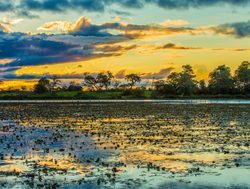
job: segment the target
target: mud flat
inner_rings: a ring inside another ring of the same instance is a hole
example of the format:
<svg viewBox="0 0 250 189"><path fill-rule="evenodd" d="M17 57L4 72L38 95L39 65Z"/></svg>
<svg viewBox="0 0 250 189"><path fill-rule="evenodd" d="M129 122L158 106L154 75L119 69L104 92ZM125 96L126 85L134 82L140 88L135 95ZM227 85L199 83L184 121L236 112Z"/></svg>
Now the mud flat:
<svg viewBox="0 0 250 189"><path fill-rule="evenodd" d="M250 188L250 103L246 102L204 102L200 103L192 101L170 103L169 101L136 101L120 102L104 101L91 101L82 103L48 102L6 102L0 103L0 188L92 188L115 188L119 189L132 188L144 189L159 188L175 188L179 189L204 188Z"/></svg>

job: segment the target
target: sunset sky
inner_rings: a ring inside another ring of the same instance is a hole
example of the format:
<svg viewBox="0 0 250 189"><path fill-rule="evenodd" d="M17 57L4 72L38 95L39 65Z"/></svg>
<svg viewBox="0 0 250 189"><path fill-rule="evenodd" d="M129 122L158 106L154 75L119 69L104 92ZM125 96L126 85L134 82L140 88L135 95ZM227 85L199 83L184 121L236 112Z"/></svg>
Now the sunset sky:
<svg viewBox="0 0 250 189"><path fill-rule="evenodd" d="M128 73L138 73L143 74L144 79L165 78L172 71L180 71L182 65L189 64L193 66L198 79L206 79L209 72L219 65L224 64L231 67L233 72L241 62L250 60L250 0L114 0L12 0L6 1L0 0L0 80L4 80L2 87L32 86L37 79L43 76L56 75L62 79L80 79L85 72L94 73L111 70L117 78L121 78Z"/></svg>

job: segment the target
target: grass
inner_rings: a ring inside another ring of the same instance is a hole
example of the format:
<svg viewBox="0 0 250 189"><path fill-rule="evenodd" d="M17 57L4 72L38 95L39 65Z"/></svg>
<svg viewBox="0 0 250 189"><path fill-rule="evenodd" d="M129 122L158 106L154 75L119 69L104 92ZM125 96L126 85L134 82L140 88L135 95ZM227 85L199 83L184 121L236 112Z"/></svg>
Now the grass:
<svg viewBox="0 0 250 189"><path fill-rule="evenodd" d="M0 92L0 99L3 100L20 100L25 99L29 100L35 99L33 100L46 99L250 99L250 95L197 95L189 96L167 95L157 95L154 91L142 90L136 90L132 91L85 91L81 92L77 91L58 91L54 93L43 93L37 94L30 92Z"/></svg>

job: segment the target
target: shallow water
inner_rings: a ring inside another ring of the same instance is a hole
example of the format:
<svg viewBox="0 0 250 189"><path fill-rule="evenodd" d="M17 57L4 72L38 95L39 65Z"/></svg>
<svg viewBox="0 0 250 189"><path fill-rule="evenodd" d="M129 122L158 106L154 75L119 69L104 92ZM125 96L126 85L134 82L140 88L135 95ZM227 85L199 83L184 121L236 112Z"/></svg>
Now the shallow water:
<svg viewBox="0 0 250 189"><path fill-rule="evenodd" d="M238 99L230 100L223 100L219 99L213 100L188 100L139 100L141 99L135 100L120 100L114 99L116 100L0 100L0 103L14 104L19 103L23 104L24 103L142 103L142 102L146 103L146 102L150 103L154 103L173 104L250 104L250 100L242 100Z"/></svg>
<svg viewBox="0 0 250 189"><path fill-rule="evenodd" d="M247 102L241 103L232 102L224 104L216 103L171 103L167 101L139 102L135 103L129 102L95 102L87 103L63 104L58 101L57 103L15 103L11 104L5 103L0 104L0 188L113 188L138 188L142 189L159 188L250 188L250 182L250 124L250 106Z"/></svg>

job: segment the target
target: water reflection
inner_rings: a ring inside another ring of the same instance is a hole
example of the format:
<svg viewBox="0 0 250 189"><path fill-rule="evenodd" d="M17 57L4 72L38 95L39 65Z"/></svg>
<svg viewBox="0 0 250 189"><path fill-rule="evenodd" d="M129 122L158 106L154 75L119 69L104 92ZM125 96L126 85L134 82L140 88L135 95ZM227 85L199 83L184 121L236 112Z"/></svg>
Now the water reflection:
<svg viewBox="0 0 250 189"><path fill-rule="evenodd" d="M0 105L0 183L3 188L18 186L22 188L37 187L79 187L110 188L124 188L128 185L134 188L145 188L167 186L174 180L177 184L176 188L183 186L180 177L186 179L185 184L190 186L190 182L196 182L193 176L199 176L202 180L214 174L222 179L227 172L222 174L220 170L241 169L249 169L250 109L247 105L170 105L154 103L141 103L137 104L127 103L117 104L109 103L83 104L76 105L72 104L44 104ZM249 186L239 174L236 186Z"/></svg>

